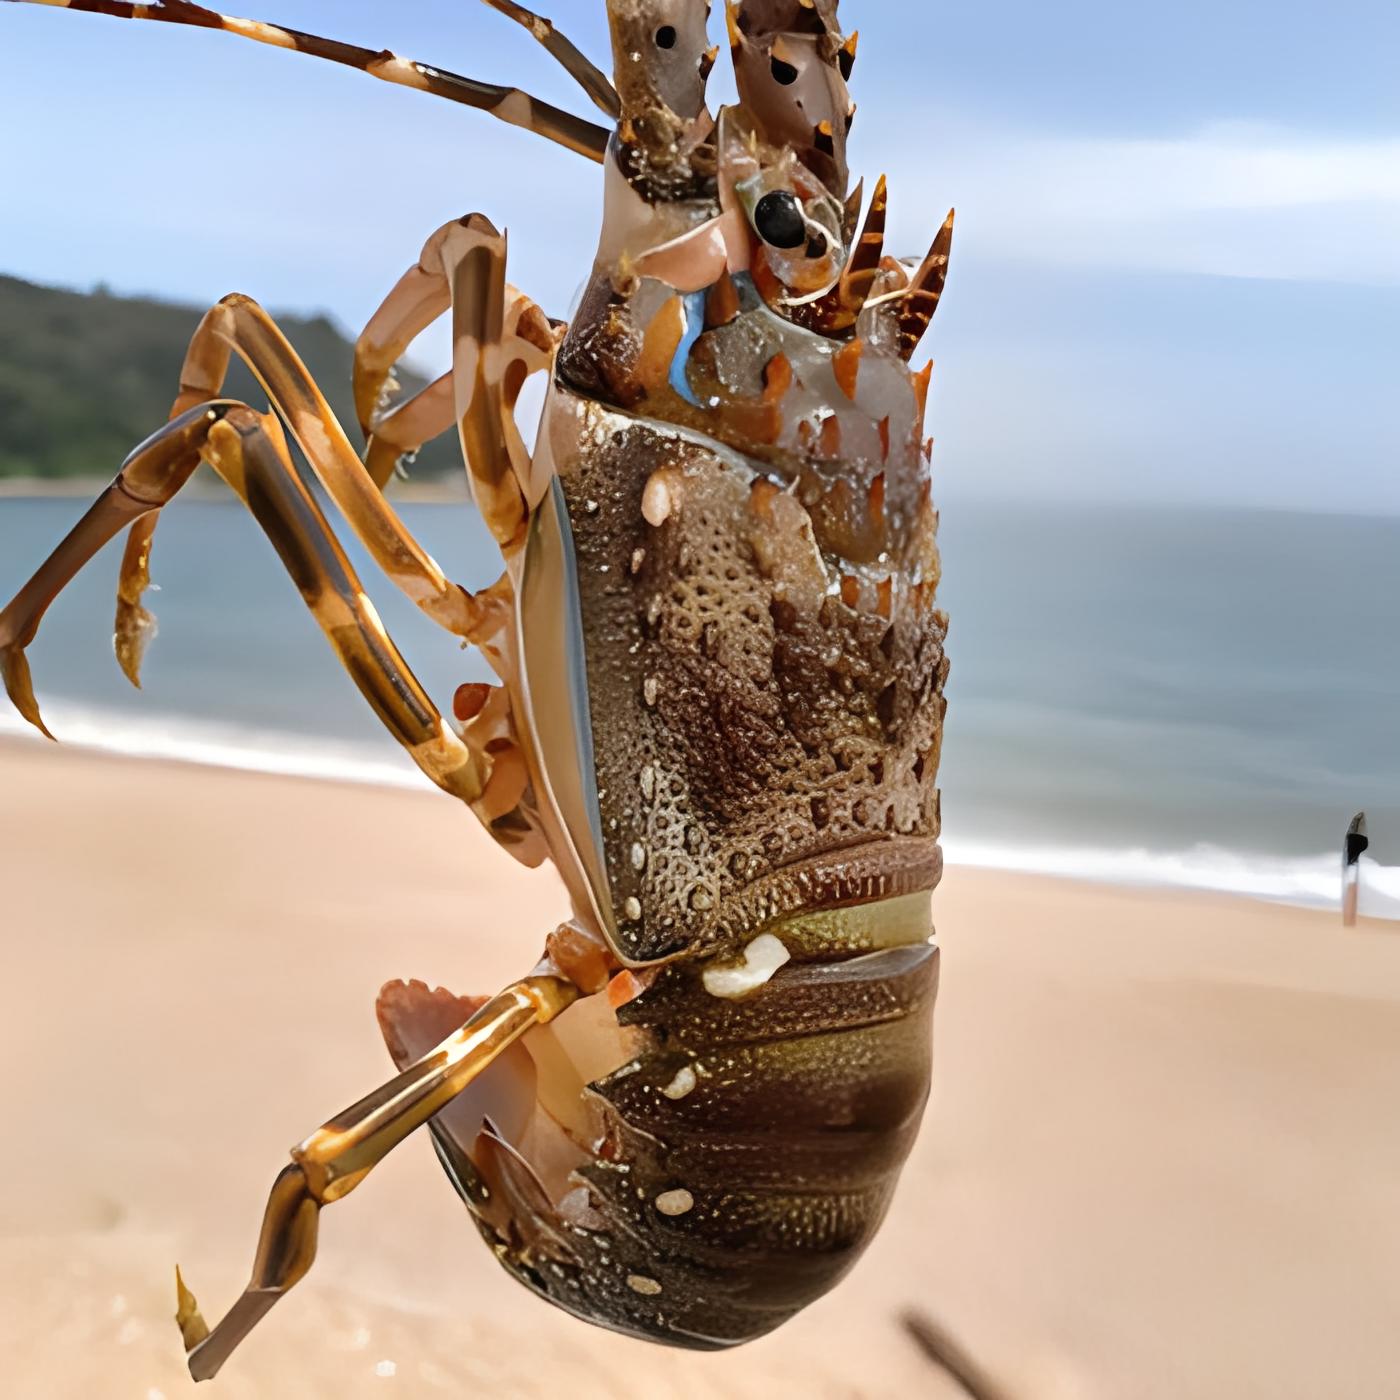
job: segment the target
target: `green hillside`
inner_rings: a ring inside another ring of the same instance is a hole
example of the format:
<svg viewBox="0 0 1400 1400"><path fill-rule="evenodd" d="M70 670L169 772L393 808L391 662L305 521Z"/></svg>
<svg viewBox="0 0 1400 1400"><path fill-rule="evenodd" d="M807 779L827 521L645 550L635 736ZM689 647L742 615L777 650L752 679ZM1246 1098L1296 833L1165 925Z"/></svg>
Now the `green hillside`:
<svg viewBox="0 0 1400 1400"><path fill-rule="evenodd" d="M80 476L110 477L130 450L167 420L187 344L204 310L147 299L119 297L100 290L87 294L39 286L0 275L0 477L53 478ZM352 346L328 319L287 316L278 320L341 419L353 443L360 445L351 396ZM462 471L453 435L427 447L412 469L415 479ZM243 367L237 364L227 392L262 408L267 401ZM401 372L405 387L422 384Z"/></svg>

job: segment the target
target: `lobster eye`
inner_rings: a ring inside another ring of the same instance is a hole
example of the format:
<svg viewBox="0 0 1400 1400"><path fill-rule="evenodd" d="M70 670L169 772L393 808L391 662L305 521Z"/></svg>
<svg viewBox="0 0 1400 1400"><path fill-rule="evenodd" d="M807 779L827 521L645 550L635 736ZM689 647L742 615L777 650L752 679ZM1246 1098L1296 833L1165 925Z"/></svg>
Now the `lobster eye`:
<svg viewBox="0 0 1400 1400"><path fill-rule="evenodd" d="M782 249L794 249L806 243L808 235L801 205L793 193L784 189L767 193L758 203L754 211L754 226L765 242L774 247Z"/></svg>
<svg viewBox="0 0 1400 1400"><path fill-rule="evenodd" d="M784 86L790 86L797 82L799 75L799 70L793 65L775 56L771 58L770 63L771 72L775 81Z"/></svg>

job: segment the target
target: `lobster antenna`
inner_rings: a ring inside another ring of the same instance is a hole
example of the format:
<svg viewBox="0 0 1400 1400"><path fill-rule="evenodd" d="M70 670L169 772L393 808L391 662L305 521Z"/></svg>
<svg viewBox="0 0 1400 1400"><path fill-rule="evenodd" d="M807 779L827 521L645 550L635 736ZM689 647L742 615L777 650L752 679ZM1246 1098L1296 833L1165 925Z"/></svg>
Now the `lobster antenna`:
<svg viewBox="0 0 1400 1400"><path fill-rule="evenodd" d="M387 50L375 51L259 21L224 15L184 0L164 0L151 4L120 3L116 0L0 0L4 3L32 3L126 19L146 20L222 30L275 47L294 50L360 70L382 80L423 91L482 110L508 123L526 129L601 163L612 131L534 98L517 88L485 83L404 58Z"/></svg>
<svg viewBox="0 0 1400 1400"><path fill-rule="evenodd" d="M580 85L599 109L615 122L621 114L620 98L610 79L569 40L557 30L551 20L540 16L511 0L484 0L489 6L525 27Z"/></svg>

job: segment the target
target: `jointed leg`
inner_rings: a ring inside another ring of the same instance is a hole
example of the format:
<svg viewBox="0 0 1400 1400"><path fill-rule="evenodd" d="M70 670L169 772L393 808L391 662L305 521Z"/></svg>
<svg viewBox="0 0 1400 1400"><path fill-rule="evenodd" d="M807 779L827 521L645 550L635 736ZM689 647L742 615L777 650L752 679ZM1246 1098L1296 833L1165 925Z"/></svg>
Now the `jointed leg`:
<svg viewBox="0 0 1400 1400"><path fill-rule="evenodd" d="M453 373L448 371L416 395L396 405L386 404L381 416L376 417L372 431L367 433L365 464L370 476L382 489L391 480L400 461L420 450L424 444L445 433L455 425ZM387 384L398 386L391 378Z"/></svg>
<svg viewBox="0 0 1400 1400"><path fill-rule="evenodd" d="M210 431L205 459L243 499L276 548L303 597L344 666L383 723L436 785L471 805L481 799L490 771L490 759L466 745L444 720L392 642L313 495L295 473L276 419L239 407Z"/></svg>
<svg viewBox="0 0 1400 1400"><path fill-rule="evenodd" d="M211 1332L205 1325L194 1298L180 1279L178 1320L187 1349L191 1373L197 1381L211 1378L269 1309L307 1273L315 1259L320 1209L348 1195L393 1148L424 1125L530 1029L553 1020L578 997L578 987L558 976L534 976L512 985L480 1009L460 1030L384 1086L336 1117L293 1150L291 1163L276 1180L267 1206L250 1283L228 1314Z"/></svg>
<svg viewBox="0 0 1400 1400"><path fill-rule="evenodd" d="M497 608L480 605L465 589L447 579L437 563L417 544L364 468L324 398L297 355L270 317L251 299L237 294L224 299L205 316L193 339L185 362L174 413L220 395L233 352L247 361L300 446L322 484L381 570L433 620L465 640L476 641L496 630L504 621ZM137 663L151 621L141 604L153 521L133 538L123 562L117 623L118 655Z"/></svg>
<svg viewBox="0 0 1400 1400"><path fill-rule="evenodd" d="M157 433L130 456L115 481L0 616L0 673L10 696L23 715L46 733L34 698L24 649L34 638L48 606L84 564L121 529L165 505L187 481L202 457L234 488L266 531L340 660L387 727L439 787L473 805L485 796L493 761L484 750L459 738L437 711L388 636L317 503L294 471L278 421L240 404L221 401L189 411Z"/></svg>
<svg viewBox="0 0 1400 1400"><path fill-rule="evenodd" d="M508 551L520 544L524 521L538 494L531 481L531 463L515 425L512 411L527 376L549 367L563 330L506 280L506 239L482 216L474 215L441 227L427 242L418 263L404 275L368 324L356 345L354 384L357 415L369 442L366 461L373 479L386 482L397 459L458 422L477 503L499 544ZM450 308L453 312L454 370L405 403L391 407L392 371L418 334Z"/></svg>
<svg viewBox="0 0 1400 1400"><path fill-rule="evenodd" d="M149 517L177 493L199 465L201 452L211 430L239 405L217 400L180 415L131 453L113 481L64 540L0 614L0 676L11 699L24 717L51 738L34 698L25 648L33 641L46 610L84 565L126 526Z"/></svg>

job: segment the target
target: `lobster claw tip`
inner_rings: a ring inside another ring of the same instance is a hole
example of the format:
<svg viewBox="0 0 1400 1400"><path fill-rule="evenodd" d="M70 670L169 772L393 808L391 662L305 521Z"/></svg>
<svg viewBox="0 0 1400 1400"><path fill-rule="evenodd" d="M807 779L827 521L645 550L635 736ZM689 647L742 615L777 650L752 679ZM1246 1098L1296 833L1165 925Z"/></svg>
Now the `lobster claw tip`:
<svg viewBox="0 0 1400 1400"><path fill-rule="evenodd" d="M196 1298L185 1283L180 1269L177 1264L175 1271L177 1298L177 1311L175 1317L187 1355L208 1338L210 1330L202 1317Z"/></svg>
<svg viewBox="0 0 1400 1400"><path fill-rule="evenodd" d="M37 729L50 741L57 742L55 737L45 724L34 694L30 670L23 648L13 643L0 645L0 677L3 681L6 693L22 717Z"/></svg>
<svg viewBox="0 0 1400 1400"><path fill-rule="evenodd" d="M114 654L123 673L135 689L142 690L140 673L147 649L158 633L157 618L141 604L129 604L122 600L118 608L113 639Z"/></svg>

